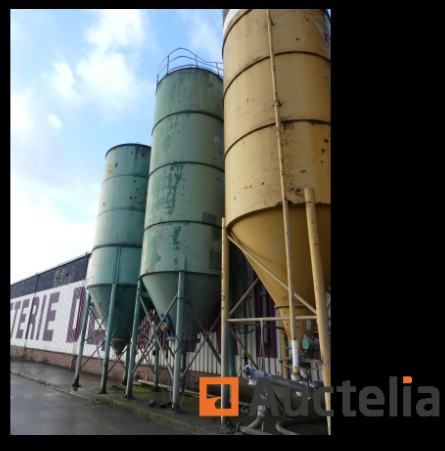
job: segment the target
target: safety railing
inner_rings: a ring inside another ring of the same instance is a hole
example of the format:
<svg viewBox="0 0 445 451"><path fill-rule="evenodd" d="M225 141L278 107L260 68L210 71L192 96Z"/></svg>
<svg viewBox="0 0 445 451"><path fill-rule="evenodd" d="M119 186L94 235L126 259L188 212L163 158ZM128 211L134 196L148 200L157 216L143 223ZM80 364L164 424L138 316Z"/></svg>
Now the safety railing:
<svg viewBox="0 0 445 451"><path fill-rule="evenodd" d="M160 65L157 74L157 85L167 75L177 70L190 67L202 68L210 71L216 74L221 78L223 78L223 62L208 62L189 50L184 48L177 48L166 56ZM185 54L186 51L190 54ZM186 62L185 60L190 60Z"/></svg>

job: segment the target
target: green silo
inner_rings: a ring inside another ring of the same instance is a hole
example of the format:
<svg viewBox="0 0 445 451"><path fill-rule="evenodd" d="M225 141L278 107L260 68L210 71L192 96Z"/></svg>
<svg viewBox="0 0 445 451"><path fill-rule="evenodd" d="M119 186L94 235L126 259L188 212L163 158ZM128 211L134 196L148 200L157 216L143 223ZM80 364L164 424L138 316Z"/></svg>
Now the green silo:
<svg viewBox="0 0 445 451"><path fill-rule="evenodd" d="M221 229L224 212L224 173L223 158L224 154L223 127L223 83L221 78L213 72L199 68L185 68L173 71L164 77L157 86L154 125L152 136L152 148L140 274L141 278L158 314L164 315L178 291L178 280L181 263L185 264L184 281L185 301L183 313L184 320L182 334L184 340L181 352L186 353L191 340L195 339L200 330L193 318L191 308L203 324L221 295ZM176 305L168 313L174 329L178 330Z"/></svg>
<svg viewBox="0 0 445 451"><path fill-rule="evenodd" d="M104 321L104 327L112 332L111 345L115 352L120 354L131 339L138 277L140 264L148 178L151 147L140 144L124 144L111 148L107 153L99 206L89 281L88 291L101 319L106 315L110 305L113 285L115 285L114 311L108 313ZM111 328L107 328L110 317L112 318Z"/></svg>

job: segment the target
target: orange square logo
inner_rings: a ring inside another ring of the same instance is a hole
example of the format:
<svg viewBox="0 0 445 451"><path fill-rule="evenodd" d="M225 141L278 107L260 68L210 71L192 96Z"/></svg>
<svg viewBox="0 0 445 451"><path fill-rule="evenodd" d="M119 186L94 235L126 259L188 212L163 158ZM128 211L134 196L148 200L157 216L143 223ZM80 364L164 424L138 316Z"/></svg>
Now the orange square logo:
<svg viewBox="0 0 445 451"><path fill-rule="evenodd" d="M235 377L201 377L199 383L199 391L200 395L199 400L199 416L239 416L239 378ZM217 409L215 405L217 400L222 398L220 397L207 399L207 385L231 385L231 408L225 409Z"/></svg>

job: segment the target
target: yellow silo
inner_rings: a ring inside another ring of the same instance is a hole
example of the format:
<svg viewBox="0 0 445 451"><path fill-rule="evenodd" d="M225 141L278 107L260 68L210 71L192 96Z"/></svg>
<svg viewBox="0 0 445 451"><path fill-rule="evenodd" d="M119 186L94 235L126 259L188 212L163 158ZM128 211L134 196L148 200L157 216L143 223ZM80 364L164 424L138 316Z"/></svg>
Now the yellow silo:
<svg viewBox="0 0 445 451"><path fill-rule="evenodd" d="M281 316L290 317L288 290L258 264L252 256L288 285L283 200L288 200L288 217L293 288L305 301L316 307L306 208L305 188L313 189L318 230L318 238L314 245L320 248L325 287L330 286L331 212L331 116L330 85L331 71L330 18L324 9L279 9L265 10L224 10L224 34L223 49L224 71L224 91L226 202L225 221L228 234L246 251L245 255L272 297ZM314 333L315 320L301 320L296 322L296 333L299 345L303 334ZM297 300L294 305L296 316L313 316L314 312ZM290 321L282 321L288 335L292 337ZM280 172L280 152L284 171ZM277 142L277 123L280 132ZM283 193L280 187L283 179Z"/></svg>

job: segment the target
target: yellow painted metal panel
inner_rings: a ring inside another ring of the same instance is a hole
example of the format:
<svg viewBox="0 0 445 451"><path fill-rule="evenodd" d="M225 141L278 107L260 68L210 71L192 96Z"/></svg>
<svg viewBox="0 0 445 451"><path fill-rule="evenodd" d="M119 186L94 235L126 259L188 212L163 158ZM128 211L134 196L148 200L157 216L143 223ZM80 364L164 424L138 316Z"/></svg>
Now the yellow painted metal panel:
<svg viewBox="0 0 445 451"><path fill-rule="evenodd" d="M310 10L286 9L273 10L274 34L274 47L276 55L286 52L302 52L316 54L330 60L331 47L330 34L330 19L320 9ZM265 11L253 9L239 19L239 23L230 31L231 35L224 43L224 91L232 83L233 79L250 66L270 56L267 29L267 25L264 21ZM238 20L236 15L232 22Z"/></svg>
<svg viewBox="0 0 445 451"><path fill-rule="evenodd" d="M240 17L247 13L251 11L250 9L230 9L228 14L224 17L223 24L223 45L224 47L224 42L228 34L231 30L236 22L240 19Z"/></svg>
<svg viewBox="0 0 445 451"><path fill-rule="evenodd" d="M225 171L230 173L230 178L226 178L226 209L225 216L228 225L237 218L254 211L277 206L281 199L279 175L279 165L276 144L276 129L273 125L248 135L236 143L225 157ZM313 122L302 121L285 123L284 128L283 150L286 170L288 200L294 204L304 203L304 188L309 187L314 189L317 203L331 204L330 178L331 154L331 140L330 125Z"/></svg>
<svg viewBox="0 0 445 451"><path fill-rule="evenodd" d="M276 63L281 117L281 121L312 120L330 122L331 118L330 98L331 92L330 62L317 56L301 53L283 54L276 57ZM268 58L256 64L240 74L233 82L225 93L224 104L225 117L230 119L225 121L224 131L226 153L230 150L234 143L247 134L267 125L275 125L274 102L271 74L270 59Z"/></svg>
<svg viewBox="0 0 445 451"><path fill-rule="evenodd" d="M232 227L232 232L242 246L283 281L287 281L284 230L282 211L280 207L267 209L245 216L234 223ZM315 306L315 300L305 207L301 204L290 206L289 211L290 216L293 271L295 291L311 304ZM330 273L331 253L331 212L330 205L318 204L317 209L317 218L319 230L319 238L322 257L324 279L327 286L331 283ZM270 276L254 261L247 254L246 257L262 281L278 308L281 316L289 316L289 308L287 292L277 281ZM300 344L302 334L312 332L315 322L311 321L311 327L306 331L307 320L297 322L297 336ZM314 314L306 307L299 307L296 303L296 316L308 316ZM289 321L283 321L283 325L290 337Z"/></svg>

